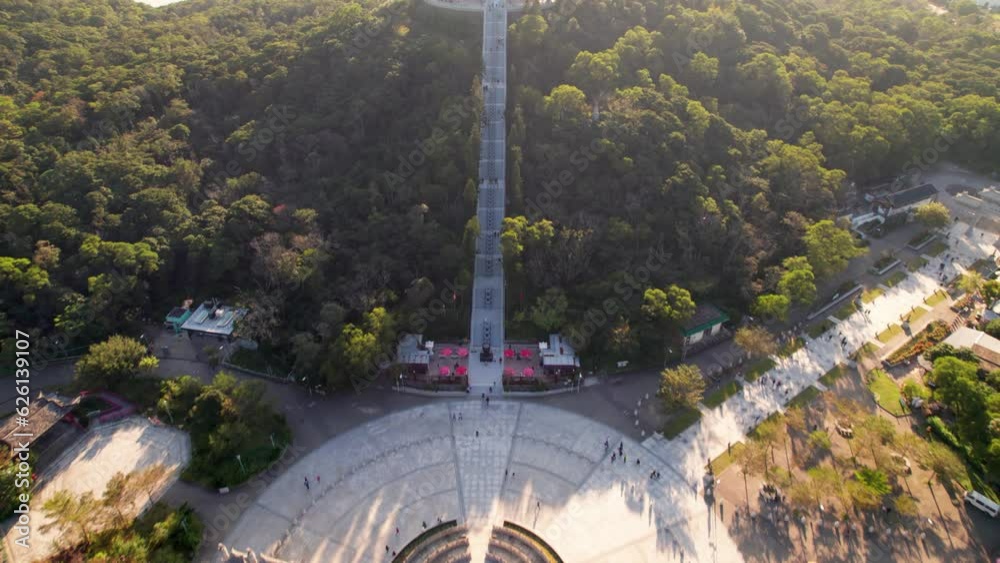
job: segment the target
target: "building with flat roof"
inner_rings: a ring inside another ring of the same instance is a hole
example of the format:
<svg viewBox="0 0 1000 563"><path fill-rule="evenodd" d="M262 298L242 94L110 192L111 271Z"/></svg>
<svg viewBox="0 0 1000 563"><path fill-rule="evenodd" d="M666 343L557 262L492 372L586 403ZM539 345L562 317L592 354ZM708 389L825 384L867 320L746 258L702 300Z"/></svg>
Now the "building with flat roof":
<svg viewBox="0 0 1000 563"><path fill-rule="evenodd" d="M959 328L946 338L943 342L957 348L966 348L971 350L981 362L984 368L991 370L1000 368L1000 340L989 335L984 332L963 326Z"/></svg>
<svg viewBox="0 0 1000 563"><path fill-rule="evenodd" d="M580 369L580 362L574 348L559 334L550 334L548 343L539 343L539 351L544 374L552 376L567 376L576 375Z"/></svg>
<svg viewBox="0 0 1000 563"><path fill-rule="evenodd" d="M223 338L229 338L233 335L236 323L248 313L246 309L229 307L216 300L209 300L201 303L181 324L180 329L191 334L198 334Z"/></svg>
<svg viewBox="0 0 1000 563"><path fill-rule="evenodd" d="M711 304L698 304L695 311L689 320L681 326L682 344L682 357L686 355L692 348L708 346L722 339L727 333L722 331L722 324L730 320L727 314Z"/></svg>

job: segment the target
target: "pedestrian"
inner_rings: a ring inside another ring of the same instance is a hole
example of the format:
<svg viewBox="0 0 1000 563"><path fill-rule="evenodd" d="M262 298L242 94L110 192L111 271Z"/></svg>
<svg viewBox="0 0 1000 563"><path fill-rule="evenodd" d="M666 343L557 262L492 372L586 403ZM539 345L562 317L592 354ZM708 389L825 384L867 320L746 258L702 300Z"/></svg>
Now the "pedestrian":
<svg viewBox="0 0 1000 563"><path fill-rule="evenodd" d="M614 452L612 455L611 461L613 462L617 461L616 460L617 455Z"/></svg>
<svg viewBox="0 0 1000 563"><path fill-rule="evenodd" d="M623 453L622 458L623 463L626 463L627 461L627 459L625 455Z"/></svg>
<svg viewBox="0 0 1000 563"><path fill-rule="evenodd" d="M479 435L479 431L477 429L475 432L475 435L478 439Z"/></svg>
<svg viewBox="0 0 1000 563"><path fill-rule="evenodd" d="M395 531L395 532L398 537L399 533L399 528L397 527L396 526Z"/></svg>
<svg viewBox="0 0 1000 563"><path fill-rule="evenodd" d="M385 546L386 553L389 553L390 549L388 545Z"/></svg>
<svg viewBox="0 0 1000 563"><path fill-rule="evenodd" d="M463 415L460 411L458 414L458 419L459 421L463 420Z"/></svg>
<svg viewBox="0 0 1000 563"><path fill-rule="evenodd" d="M488 397L486 397L486 406L488 407L490 402L490 398Z"/></svg>
<svg viewBox="0 0 1000 563"><path fill-rule="evenodd" d="M640 459L637 458L636 461L636 465L639 466L640 464Z"/></svg>
<svg viewBox="0 0 1000 563"><path fill-rule="evenodd" d="M316 480L317 484L320 484L321 479L320 475L317 474L316 476Z"/></svg>
<svg viewBox="0 0 1000 563"><path fill-rule="evenodd" d="M486 399L486 395L487 394L483 393L481 395L481 401L484 401Z"/></svg>
<svg viewBox="0 0 1000 563"><path fill-rule="evenodd" d="M422 521L422 525L423 529L427 530L427 526L426 521Z"/></svg>
<svg viewBox="0 0 1000 563"><path fill-rule="evenodd" d="M728 455L732 456L731 447L731 442L730 442L728 443L727 444L727 449Z"/></svg>
<svg viewBox="0 0 1000 563"><path fill-rule="evenodd" d="M310 488L310 487L307 475L304 479L304 485L307 490L311 489Z"/></svg>
<svg viewBox="0 0 1000 563"><path fill-rule="evenodd" d="M505 469L505 478L507 478L509 474L509 469Z"/></svg>

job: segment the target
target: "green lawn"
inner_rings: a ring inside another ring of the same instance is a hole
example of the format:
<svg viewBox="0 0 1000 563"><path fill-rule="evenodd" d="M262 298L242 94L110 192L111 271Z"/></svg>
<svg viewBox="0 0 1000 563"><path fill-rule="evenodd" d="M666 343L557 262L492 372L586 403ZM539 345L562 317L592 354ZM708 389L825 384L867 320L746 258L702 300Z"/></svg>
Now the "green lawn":
<svg viewBox="0 0 1000 563"><path fill-rule="evenodd" d="M864 291L862 295L862 301L867 304L872 302L884 293L884 290L878 287L868 290Z"/></svg>
<svg viewBox="0 0 1000 563"><path fill-rule="evenodd" d="M937 292L925 299L924 303L929 306L933 307L948 299L948 294L943 290L938 290Z"/></svg>
<svg viewBox="0 0 1000 563"><path fill-rule="evenodd" d="M810 403L821 394L820 390L813 386L809 386L790 400L788 404L789 407L803 407Z"/></svg>
<svg viewBox="0 0 1000 563"><path fill-rule="evenodd" d="M783 345L778 352L778 356L785 358L790 356L805 346L805 342L803 339L796 336Z"/></svg>
<svg viewBox="0 0 1000 563"><path fill-rule="evenodd" d="M897 285L901 282L906 279L907 273L901 270L895 270L890 276L885 279L882 283L888 287L893 287Z"/></svg>
<svg viewBox="0 0 1000 563"><path fill-rule="evenodd" d="M819 382L827 387L831 387L837 379L841 377L844 373L844 366L837 364L822 376L819 378Z"/></svg>
<svg viewBox="0 0 1000 563"><path fill-rule="evenodd" d="M867 356L872 356L876 355L880 347L871 342L867 342L860 348L855 353L852 358L856 360L859 358Z"/></svg>
<svg viewBox="0 0 1000 563"><path fill-rule="evenodd" d="M948 245L940 240L936 240L923 249L922 253L930 256L935 257L943 252L948 249Z"/></svg>
<svg viewBox="0 0 1000 563"><path fill-rule="evenodd" d="M734 381L730 381L704 397L702 403L709 408L714 408L722 404L725 400L739 392L741 388L740 384Z"/></svg>
<svg viewBox="0 0 1000 563"><path fill-rule="evenodd" d="M896 324L892 324L889 328L882 332L877 335L877 339L883 343L887 343L893 338L898 335L903 334L903 330L900 326Z"/></svg>
<svg viewBox="0 0 1000 563"><path fill-rule="evenodd" d="M914 323L923 316L929 312L928 309L918 306L913 309L906 317L907 321L912 325Z"/></svg>
<svg viewBox="0 0 1000 563"><path fill-rule="evenodd" d="M734 457L738 455L739 451L745 447L742 442L737 442L731 445L731 451L732 455L730 455L730 451L727 450L717 457L711 462L711 468L714 475L718 476L733 463Z"/></svg>
<svg viewBox="0 0 1000 563"><path fill-rule="evenodd" d="M776 365L775 361L769 357L756 360L748 365L744 378L748 382L753 382Z"/></svg>
<svg viewBox="0 0 1000 563"><path fill-rule="evenodd" d="M857 308L853 300L849 300L849 301L842 305L834 314L835 317L840 320L845 320L857 311Z"/></svg>
<svg viewBox="0 0 1000 563"><path fill-rule="evenodd" d="M674 438L701 418L701 412L697 409L684 409L675 413L673 417L662 427L661 432L666 438L670 439Z"/></svg>
<svg viewBox="0 0 1000 563"><path fill-rule="evenodd" d="M897 416L904 416L906 412L900 402L902 396L899 388L893 380L883 371L879 369L875 369L868 373L868 388L874 395L879 405L887 411Z"/></svg>
<svg viewBox="0 0 1000 563"><path fill-rule="evenodd" d="M811 338L816 339L835 325L836 324L826 318L825 318L820 322L809 326L806 331Z"/></svg>
<svg viewBox="0 0 1000 563"><path fill-rule="evenodd" d="M919 256L908 262L907 268L911 272L915 272L924 266L929 262L921 256Z"/></svg>

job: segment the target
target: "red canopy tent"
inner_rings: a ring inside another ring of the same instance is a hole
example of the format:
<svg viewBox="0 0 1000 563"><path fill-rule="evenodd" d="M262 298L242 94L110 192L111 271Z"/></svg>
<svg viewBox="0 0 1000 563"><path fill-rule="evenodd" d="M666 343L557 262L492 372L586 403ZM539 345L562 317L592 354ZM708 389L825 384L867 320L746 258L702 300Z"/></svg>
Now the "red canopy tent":
<svg viewBox="0 0 1000 563"><path fill-rule="evenodd" d="M513 349L509 348L504 350L504 357L507 358L513 358L515 357L515 353Z"/></svg>
<svg viewBox="0 0 1000 563"><path fill-rule="evenodd" d="M446 366L441 366L439 369L439 375L444 376L446 376L450 374L450 369Z"/></svg>
<svg viewBox="0 0 1000 563"><path fill-rule="evenodd" d="M441 356L445 357L446 356L451 356L453 352L453 350L449 347L448 347L441 350Z"/></svg>
<svg viewBox="0 0 1000 563"><path fill-rule="evenodd" d="M467 374L468 370L469 369L465 366L458 366L455 371L457 375L463 376Z"/></svg>
<svg viewBox="0 0 1000 563"><path fill-rule="evenodd" d="M469 351L468 349L464 347L460 347L458 350L458 355L460 358L464 358L468 356L469 355Z"/></svg>
<svg viewBox="0 0 1000 563"><path fill-rule="evenodd" d="M515 372L514 373L514 369L510 367L505 367L503 373L506 376L513 376Z"/></svg>
<svg viewBox="0 0 1000 563"><path fill-rule="evenodd" d="M525 348L520 351L520 355L522 359L527 359L532 357L532 352L529 348Z"/></svg>
<svg viewBox="0 0 1000 563"><path fill-rule="evenodd" d="M526 377L530 377L534 375L534 369L530 367L525 367L522 371L522 375Z"/></svg>

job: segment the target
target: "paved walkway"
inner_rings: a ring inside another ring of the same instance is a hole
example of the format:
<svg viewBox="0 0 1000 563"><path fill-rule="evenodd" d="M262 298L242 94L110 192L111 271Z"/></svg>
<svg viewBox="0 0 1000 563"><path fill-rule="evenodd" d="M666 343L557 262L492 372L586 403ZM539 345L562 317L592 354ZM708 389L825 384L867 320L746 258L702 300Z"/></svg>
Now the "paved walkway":
<svg viewBox="0 0 1000 563"><path fill-rule="evenodd" d="M696 486L641 445L602 424L562 410L525 402L495 401L487 409L479 400L435 403L395 413L345 433L294 464L249 506L224 542L240 550L248 548L289 561L369 562L391 560L385 549L398 550L438 519L456 519L470 526L473 561L483 561L490 526L509 520L530 528L551 544L566 562L742 561L735 545L706 504ZM649 479L653 469L663 474L659 480ZM616 453L621 442L627 463Z"/></svg>
<svg viewBox="0 0 1000 563"><path fill-rule="evenodd" d="M704 411L703 418L672 441L656 435L644 441L644 445L664 459L674 460L687 478L692 479L702 474L706 461L726 451L728 444L743 440L749 430L772 413L783 410L786 403L838 363L848 361L850 355L892 324L899 323L900 315L923 303L924 299L942 288L939 282L942 272L947 280L961 273L975 261L994 254L997 235L971 228L963 223L956 223L947 235L952 247L937 257L926 256L928 264L866 306L870 314L856 313L816 339L809 339L805 347L787 358L780 359L776 367L729 399L718 408ZM777 380L783 384L776 388L771 382ZM841 346L841 339L846 339L846 345Z"/></svg>
<svg viewBox="0 0 1000 563"><path fill-rule="evenodd" d="M54 544L63 542L64 538L56 528L45 529L50 519L44 516L42 505L58 491L67 490L77 495L89 492L100 498L109 480L118 472L126 473L161 464L171 472L153 497L155 498L178 479L179 471L190 461L190 440L187 434L175 429L156 426L144 419L136 417L90 430L84 439L65 452L58 460L41 475L42 485L34 492L31 504L31 522L32 534L30 548L26 550L14 544L17 531L11 531L5 538L7 550L17 562L29 562L45 558L55 553Z"/></svg>
<svg viewBox="0 0 1000 563"><path fill-rule="evenodd" d="M504 273L500 240L505 212L505 169L506 42L507 8L502 0L489 0L486 5L483 20L483 61L482 94L484 102L481 125L477 211L479 226L474 267L473 304L470 327L472 355L469 364L470 368L469 381L473 393L477 395L491 388L502 389L500 356L504 341ZM483 363L479 361L479 354L486 347L490 347L496 356L493 362Z"/></svg>

